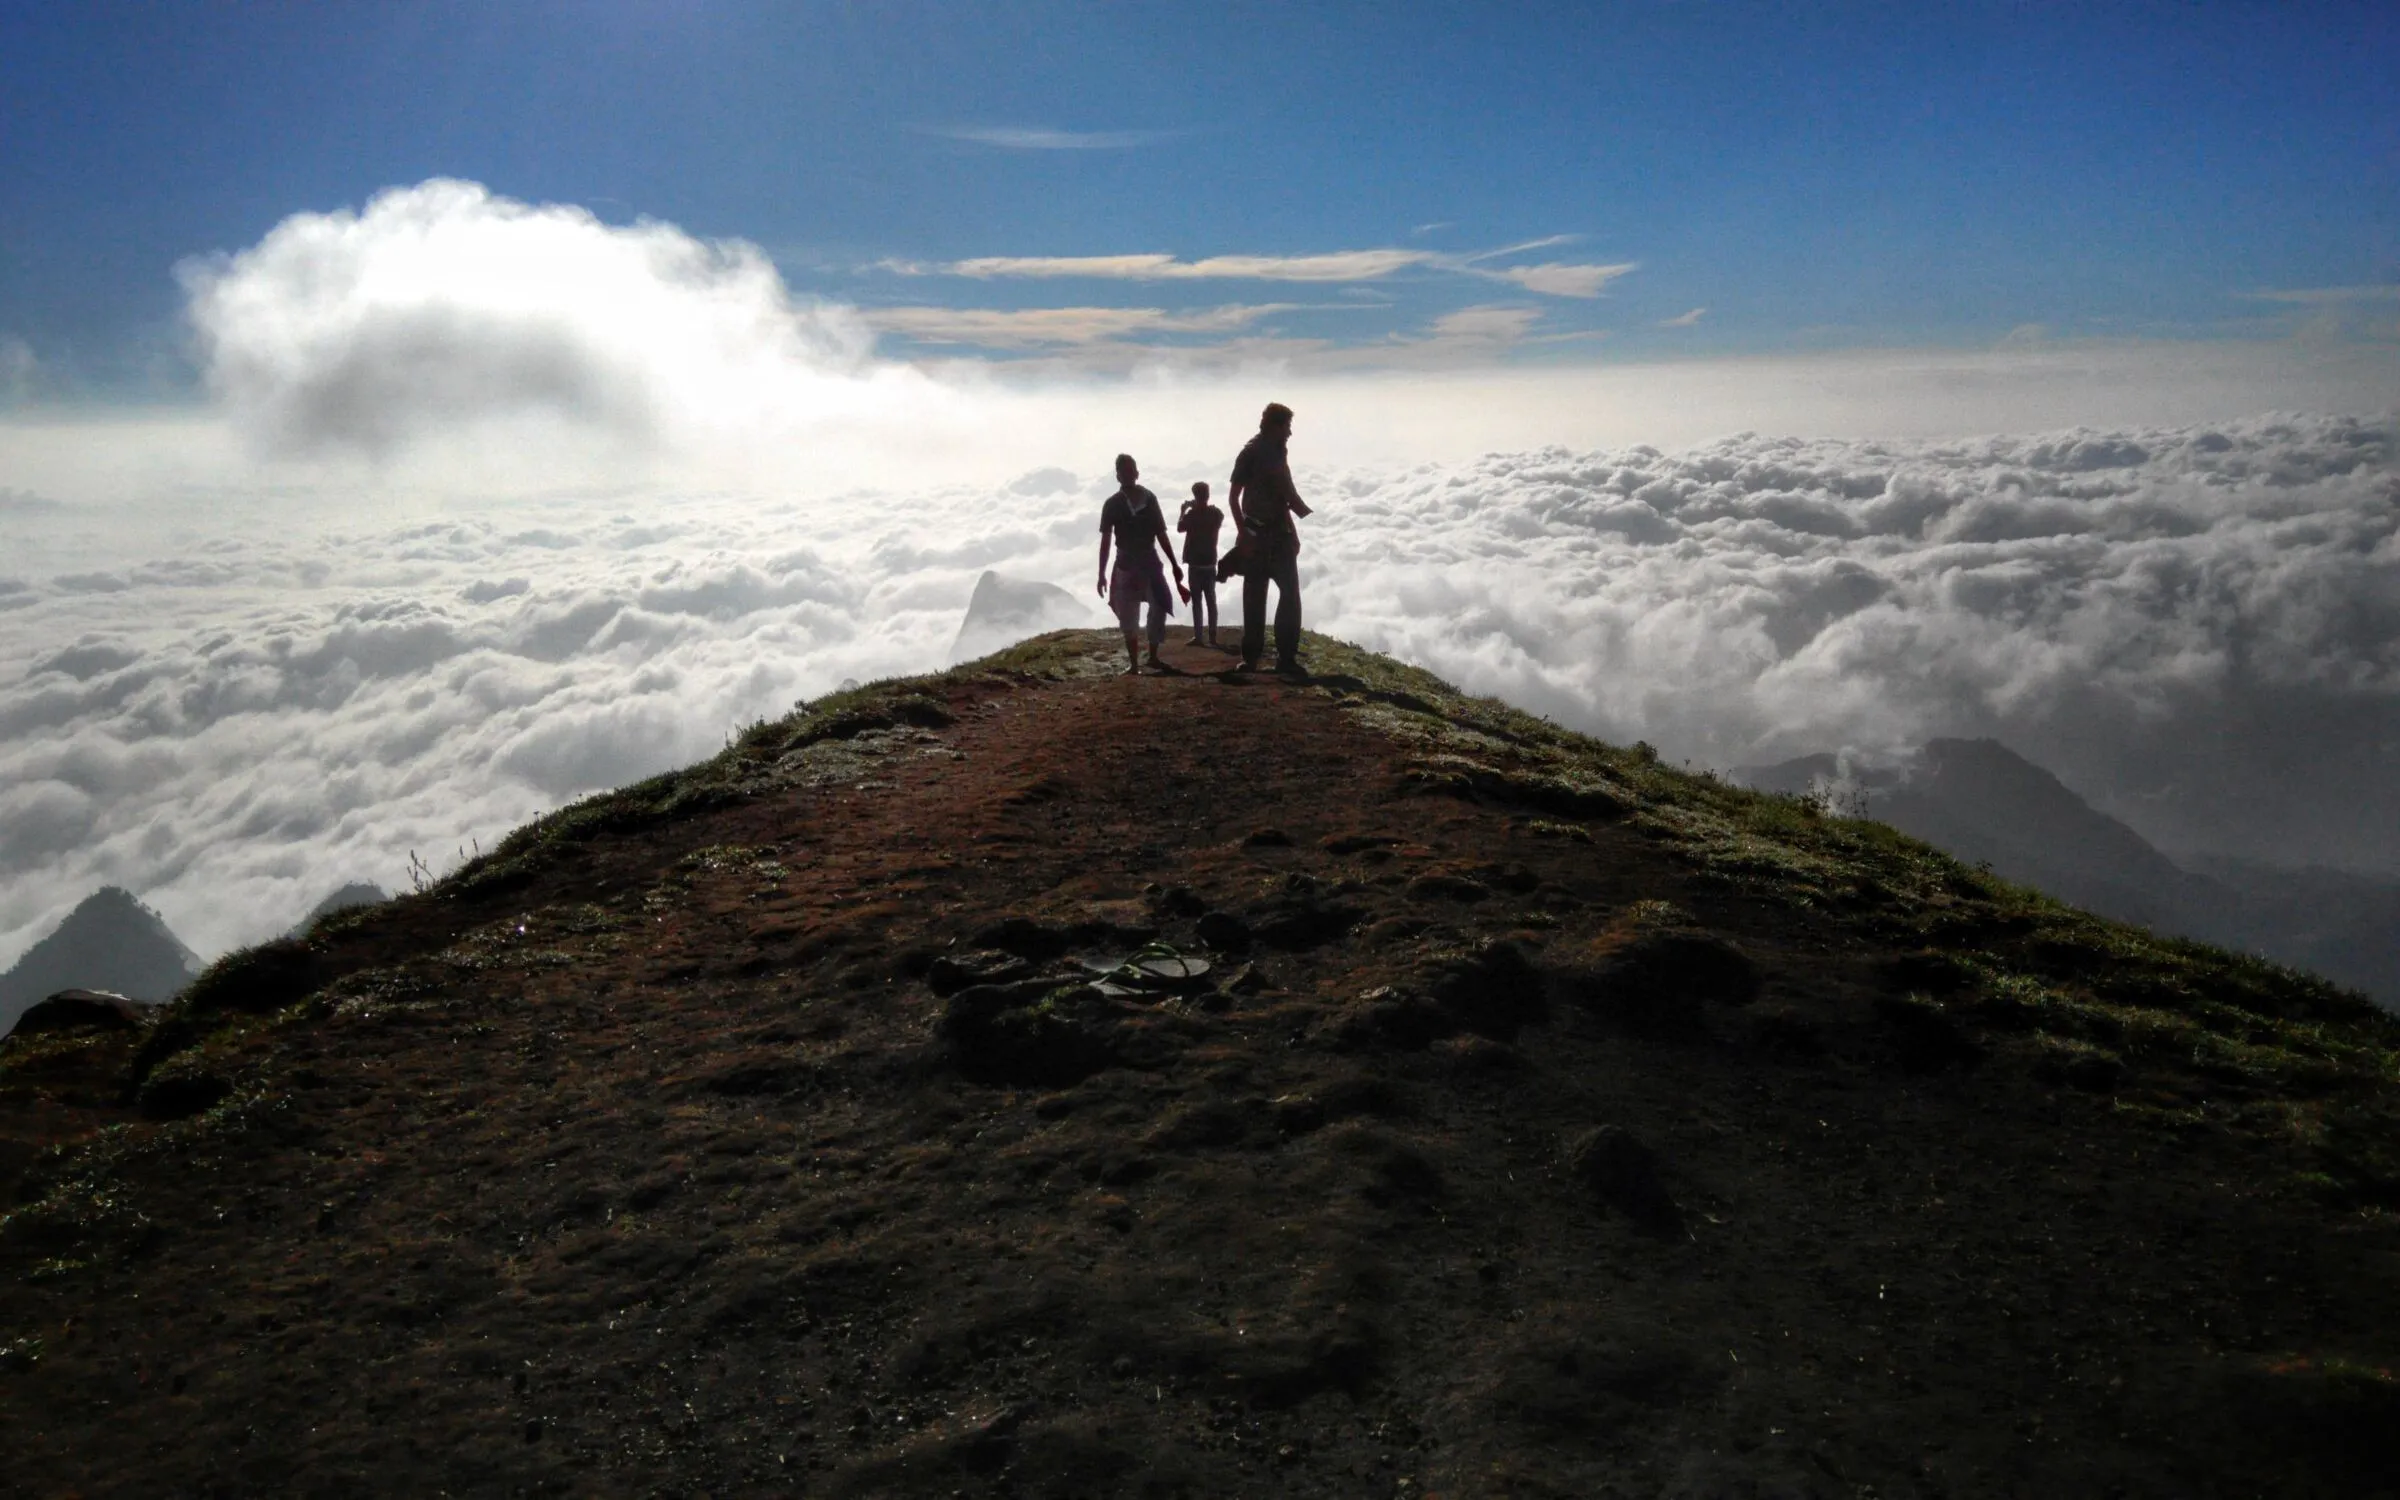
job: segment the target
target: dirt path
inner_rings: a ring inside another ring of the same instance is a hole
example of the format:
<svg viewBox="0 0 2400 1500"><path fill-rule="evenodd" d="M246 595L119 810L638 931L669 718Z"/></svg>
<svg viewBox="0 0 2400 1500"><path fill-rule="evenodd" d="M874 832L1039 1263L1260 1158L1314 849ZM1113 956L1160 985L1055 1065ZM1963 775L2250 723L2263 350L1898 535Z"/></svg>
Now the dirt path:
<svg viewBox="0 0 2400 1500"><path fill-rule="evenodd" d="M2374 1493L2391 1432L2387 1374L2400 1312L2391 1218L2320 1211L2241 1138L2127 1124L2121 1098L2011 1068L1912 1059L1877 1018L1891 955L1850 928L1704 883L1632 827L1412 791L1404 749L1314 687L1203 675L1221 657L1175 646L1186 676L950 684L942 723L865 736L821 758L823 783L606 839L500 897L404 902L340 937L359 964L322 1019L262 1029L234 1052L236 1104L176 1124L127 1124L33 1215L0 1239L0 1483L14 1493L1855 1495ZM1602 1023L1512 979L1505 952L1561 955L1620 926L1665 901L1752 961L1760 990L1659 1025ZM1034 1061L959 1063L957 984L1121 955L1151 934L1194 953L1232 917L1252 934L1199 995L1003 1017L1055 1042ZM1645 1160L1670 1203L1641 1209Z"/></svg>

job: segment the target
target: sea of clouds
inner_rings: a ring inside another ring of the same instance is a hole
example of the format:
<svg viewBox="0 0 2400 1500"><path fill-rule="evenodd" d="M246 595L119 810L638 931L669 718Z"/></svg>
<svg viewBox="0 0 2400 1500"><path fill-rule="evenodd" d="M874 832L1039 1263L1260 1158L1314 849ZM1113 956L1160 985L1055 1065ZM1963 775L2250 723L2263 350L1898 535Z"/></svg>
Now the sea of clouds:
<svg viewBox="0 0 2400 1500"><path fill-rule="evenodd" d="M2168 848L2393 870L2400 830L2400 434L2388 416L2285 415L1976 438L1761 437L1419 457L1359 438L1396 386L1312 387L1301 377L1025 393L881 362L848 310L795 298L755 252L440 183L385 196L357 214L297 215L251 250L186 266L196 351L218 405L187 428L0 423L0 964L103 882L134 889L204 954L273 934L346 880L405 886L414 859L437 871L549 807L716 751L739 726L841 683L943 666L983 569L1091 595L1097 510L1117 445L1159 455L1146 478L1171 502L1194 477L1219 482L1260 393L1308 392L1294 458L1314 504L1302 569L1310 622L1585 729L1720 768L1829 748L1888 755L1934 735L1996 735Z"/></svg>

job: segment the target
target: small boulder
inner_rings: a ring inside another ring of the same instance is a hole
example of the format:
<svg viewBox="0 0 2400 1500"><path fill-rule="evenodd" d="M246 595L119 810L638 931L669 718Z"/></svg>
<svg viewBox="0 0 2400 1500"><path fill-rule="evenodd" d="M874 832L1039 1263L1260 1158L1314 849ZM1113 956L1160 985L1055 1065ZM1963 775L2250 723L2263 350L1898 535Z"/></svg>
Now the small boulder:
<svg viewBox="0 0 2400 1500"><path fill-rule="evenodd" d="M9 1034L13 1036L76 1031L123 1031L139 1029L151 1007L119 994L106 991L73 988L56 992L25 1011Z"/></svg>

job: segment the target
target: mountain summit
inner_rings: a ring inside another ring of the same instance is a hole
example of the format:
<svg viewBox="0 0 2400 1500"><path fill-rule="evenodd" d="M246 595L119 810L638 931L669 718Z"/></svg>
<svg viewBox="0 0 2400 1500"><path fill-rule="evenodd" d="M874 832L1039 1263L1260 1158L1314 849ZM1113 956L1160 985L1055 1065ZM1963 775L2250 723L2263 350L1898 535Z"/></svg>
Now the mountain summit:
<svg viewBox="0 0 2400 1500"><path fill-rule="evenodd" d="M119 887L107 886L86 897L51 933L32 946L0 979L0 1036L25 1010L52 993L74 987L109 991L147 1002L163 1002L188 982L200 965L197 956L176 937L159 914Z"/></svg>
<svg viewBox="0 0 2400 1500"><path fill-rule="evenodd" d="M148 1031L20 1039L0 1048L10 1214L0 1225L0 1438L26 1491L921 1495L2354 1495L2387 1490L2400 1426L2400 1024L2324 981L2109 923L1973 869L1880 825L1675 771L1330 641L1311 640L1312 683L1242 678L1214 653L1169 648L1175 676L1119 676L1114 637L1070 631L944 673L832 695L692 768L586 801L527 827L438 885L217 962Z"/></svg>

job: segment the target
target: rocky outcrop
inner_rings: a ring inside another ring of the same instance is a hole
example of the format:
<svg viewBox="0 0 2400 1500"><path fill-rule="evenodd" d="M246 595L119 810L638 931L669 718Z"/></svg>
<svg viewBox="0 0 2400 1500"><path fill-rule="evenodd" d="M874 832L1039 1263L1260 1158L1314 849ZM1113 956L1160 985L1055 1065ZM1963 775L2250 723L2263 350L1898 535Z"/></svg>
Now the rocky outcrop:
<svg viewBox="0 0 2400 1500"><path fill-rule="evenodd" d="M26 1036L52 1032L138 1030L151 1007L119 994L83 989L67 989L54 994L25 1010L7 1035Z"/></svg>

